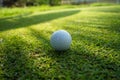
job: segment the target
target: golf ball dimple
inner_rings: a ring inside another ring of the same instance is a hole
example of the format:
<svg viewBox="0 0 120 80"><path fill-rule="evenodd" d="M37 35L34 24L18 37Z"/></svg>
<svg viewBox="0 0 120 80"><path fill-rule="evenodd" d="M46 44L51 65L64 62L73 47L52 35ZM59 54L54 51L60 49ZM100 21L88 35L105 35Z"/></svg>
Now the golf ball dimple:
<svg viewBox="0 0 120 80"><path fill-rule="evenodd" d="M71 36L67 31L63 30L57 30L59 31L55 31L52 35L50 41L51 46L56 50L61 51L69 49L71 44L72 39Z"/></svg>

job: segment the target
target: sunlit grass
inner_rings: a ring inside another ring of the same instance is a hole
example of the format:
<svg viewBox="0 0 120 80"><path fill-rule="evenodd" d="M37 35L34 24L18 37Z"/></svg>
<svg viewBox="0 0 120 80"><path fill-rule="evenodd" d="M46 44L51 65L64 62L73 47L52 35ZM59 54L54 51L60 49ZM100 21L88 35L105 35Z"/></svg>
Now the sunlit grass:
<svg viewBox="0 0 120 80"><path fill-rule="evenodd" d="M33 5L33 7L29 7L19 8L18 7L14 8L0 8L0 17L2 18L7 17L11 16L10 17L14 16L23 15L27 15L38 12L41 12L53 10L59 10L71 8L76 8L81 6L77 6L73 5L74 6L70 5L58 6L53 7L45 5L42 6L38 6L34 7Z"/></svg>
<svg viewBox="0 0 120 80"><path fill-rule="evenodd" d="M66 9L61 9L60 11L56 10L44 12L35 11L33 10L34 13L27 15L20 16L8 18L3 13L1 18L0 21L0 78L2 79L13 80L19 79L20 80L24 80L28 79L33 80L45 80L43 79L49 80L47 79L54 80L88 80L86 79L93 80L119 80L120 78L120 38L120 6L116 5L118 6L95 7L86 8L78 9L79 8L70 9L64 10ZM72 44L70 49L64 52L57 52L53 49L51 47L49 41L52 33L57 30L61 30L59 29L63 29L67 30L71 35L72 37ZM25 11L25 13L29 12L30 11Z"/></svg>

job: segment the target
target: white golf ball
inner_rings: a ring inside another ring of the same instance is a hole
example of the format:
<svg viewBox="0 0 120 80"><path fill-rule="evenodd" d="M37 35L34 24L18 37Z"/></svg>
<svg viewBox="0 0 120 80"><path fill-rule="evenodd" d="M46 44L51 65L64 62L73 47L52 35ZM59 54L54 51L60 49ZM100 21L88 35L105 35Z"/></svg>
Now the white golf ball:
<svg viewBox="0 0 120 80"><path fill-rule="evenodd" d="M55 31L52 35L50 41L51 46L56 50L61 51L69 49L71 44L72 39L71 36L67 31L63 30L57 30L59 31Z"/></svg>

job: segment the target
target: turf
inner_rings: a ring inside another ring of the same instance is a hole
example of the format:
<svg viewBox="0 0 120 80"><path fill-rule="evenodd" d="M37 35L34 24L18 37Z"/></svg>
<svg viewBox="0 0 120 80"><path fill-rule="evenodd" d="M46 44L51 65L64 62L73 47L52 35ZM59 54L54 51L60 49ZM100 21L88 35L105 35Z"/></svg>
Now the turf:
<svg viewBox="0 0 120 80"><path fill-rule="evenodd" d="M116 6L93 7L83 8L74 8L70 9L53 10L42 11L42 12L38 10L33 10L32 9L33 13L29 13L29 9L24 12L26 13L21 14L21 12L16 13L17 9L12 12L12 14L9 14L10 9L6 9L4 10L9 12L5 12L2 10L0 21L0 79L3 80L119 80L120 78L120 6L118 5ZM58 52L51 48L49 40L50 40L51 35L54 31L62 29L66 30L71 34L72 38L72 43L70 49L66 51ZM4 14L8 14L7 16ZM25 14L28 13L30 14Z"/></svg>

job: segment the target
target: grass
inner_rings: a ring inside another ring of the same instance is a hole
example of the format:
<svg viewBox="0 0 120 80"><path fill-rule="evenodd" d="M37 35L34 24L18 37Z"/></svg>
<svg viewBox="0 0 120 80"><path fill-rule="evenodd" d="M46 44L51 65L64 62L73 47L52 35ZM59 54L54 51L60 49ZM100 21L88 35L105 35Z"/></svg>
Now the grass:
<svg viewBox="0 0 120 80"><path fill-rule="evenodd" d="M17 7L13 8L9 8L3 7L5 8L0 8L0 13L1 13L0 17L3 18L6 16L7 17L11 16L9 17L15 16L17 16L20 15L18 16L23 15L33 14L35 12L36 13L37 12L41 12L53 10L58 10L56 9L60 10L63 9L74 8L81 7L83 6L70 5L56 6L54 7L53 5L53 7L45 5L41 6L37 6L33 7L35 6L31 7L27 7L21 8Z"/></svg>
<svg viewBox="0 0 120 80"><path fill-rule="evenodd" d="M35 12L36 13L37 12L41 12L53 10L59 10L71 8L80 8L89 7L104 6L113 6L117 4L105 3L92 3L94 4L90 4L82 5L83 4L79 5L69 5L55 6L56 7L52 6L53 7L45 5L39 6L37 6L33 7L35 6L31 7L27 7L21 8L17 7L13 8L5 8L7 7L1 8L0 6L0 14L1 12L0 17L2 18L7 17L11 16L9 17L16 16L20 15L18 16L23 15L33 14Z"/></svg>
<svg viewBox="0 0 120 80"><path fill-rule="evenodd" d="M9 14L10 9L5 8L6 13L2 8L3 13L1 13L0 24L0 79L3 80L89 80L119 80L120 78L120 22L120 7L119 5L113 6L92 7L84 8L76 8L76 7L72 9L68 8L63 8L60 10L54 10L59 8L51 8L51 10L43 11L42 12L36 9L31 11L33 11L33 12L29 14L28 13L31 8L24 11L24 13L18 12L23 8L19 9L13 8L11 11L13 10L12 14ZM71 34L72 38L72 44L70 49L66 51L62 52L57 52L53 49L51 47L49 42L51 34L55 31L62 29L66 30Z"/></svg>

